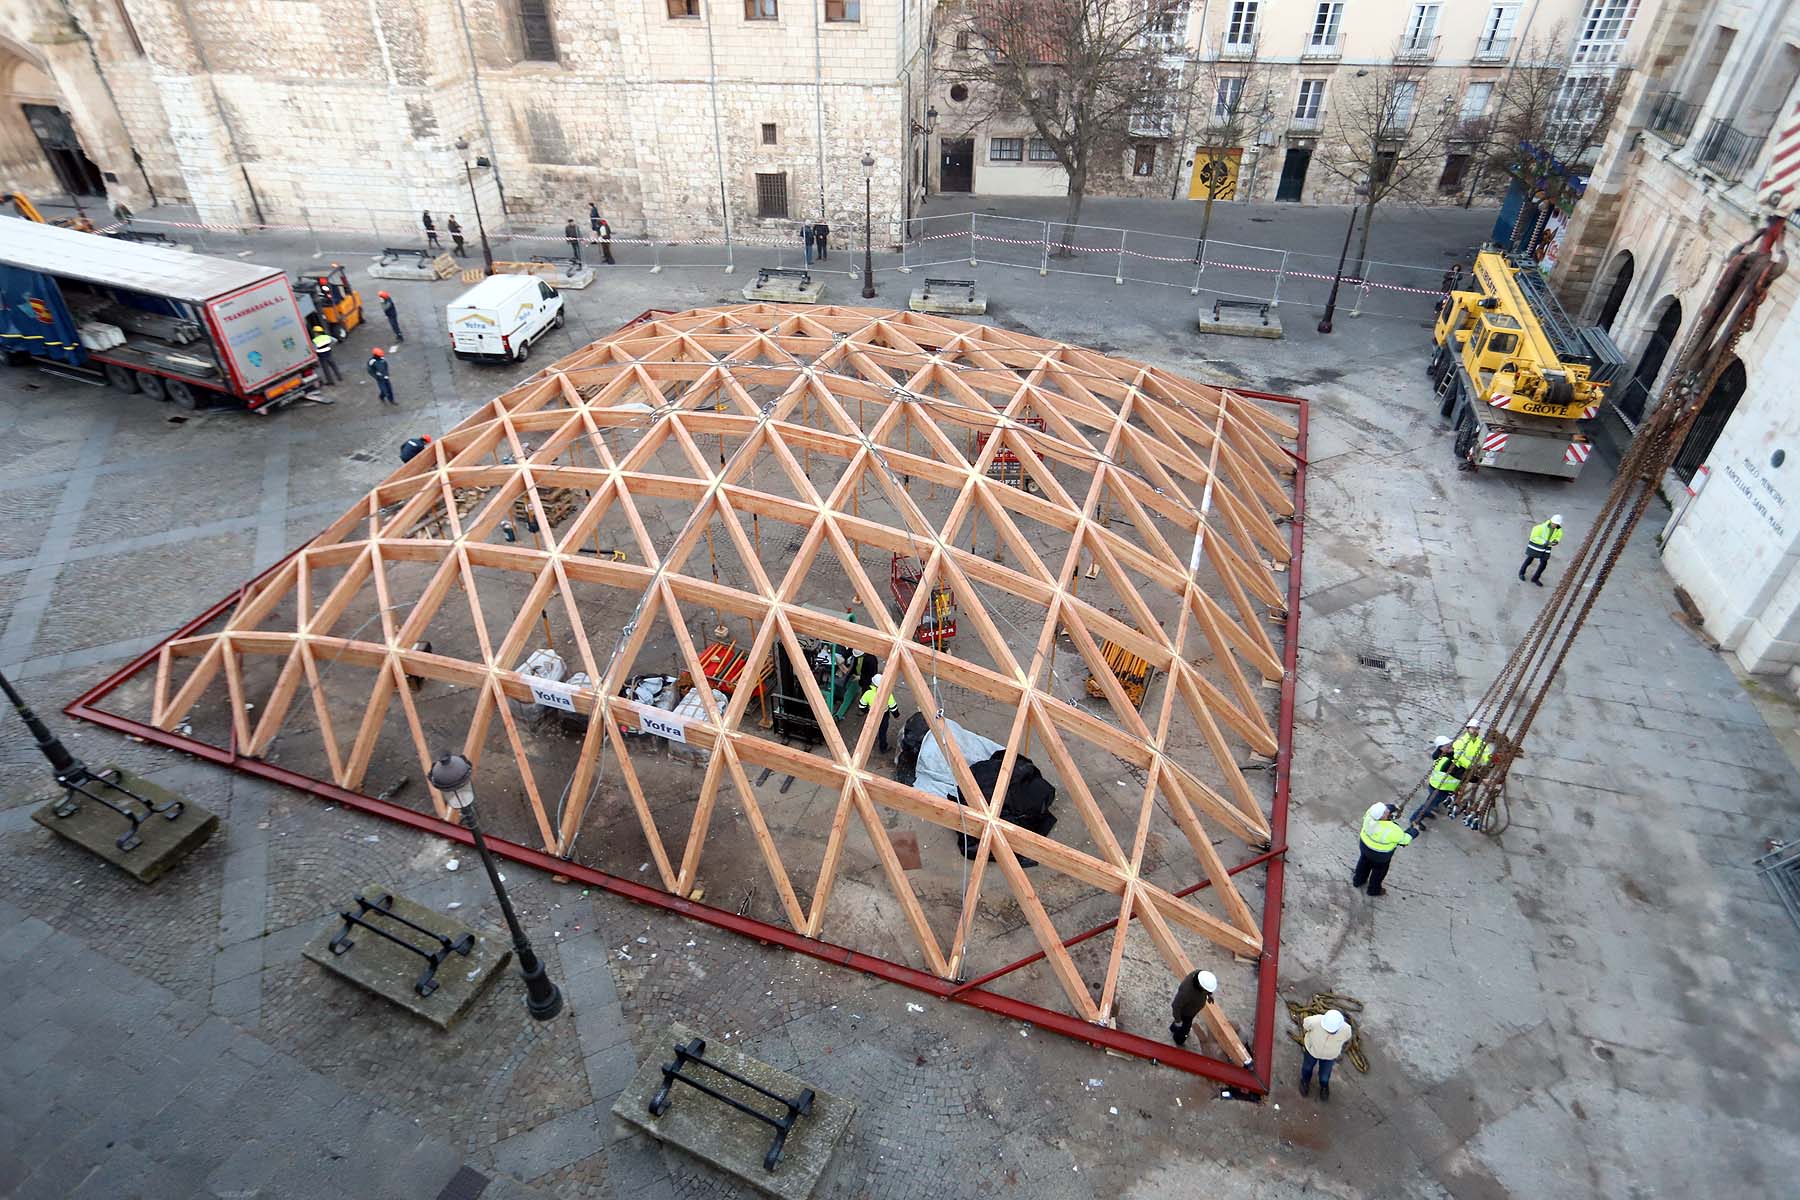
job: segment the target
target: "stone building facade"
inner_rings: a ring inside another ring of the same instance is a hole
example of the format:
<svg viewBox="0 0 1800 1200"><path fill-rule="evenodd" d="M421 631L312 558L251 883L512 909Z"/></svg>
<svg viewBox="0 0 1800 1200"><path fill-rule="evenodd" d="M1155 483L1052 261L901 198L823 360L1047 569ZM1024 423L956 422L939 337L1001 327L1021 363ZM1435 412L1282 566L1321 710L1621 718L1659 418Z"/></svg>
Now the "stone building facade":
<svg viewBox="0 0 1800 1200"><path fill-rule="evenodd" d="M1332 203L1352 200L1354 182L1324 167L1332 151L1333 97L1370 71L1398 63L1417 75L1419 105L1450 106L1454 128L1469 134L1498 110L1509 76L1522 62L1566 68L1569 89L1602 86L1631 61L1660 0L1455 0L1421 3L1410 0L1177 0L1154 34L1174 81L1163 108L1134 118L1116 173L1090 179L1090 192L1203 199L1199 174L1213 157L1229 158L1234 182L1230 199ZM995 195L1062 195L1067 176L1022 120L994 119L980 96L954 95L956 45L940 36L932 98L935 149L930 187ZM1465 199L1460 180L1481 148L1470 135L1442 145L1443 164L1414 199L1452 203ZM1202 132L1229 95L1242 144L1227 146ZM1530 60L1526 50L1544 50L1549 59Z"/></svg>
<svg viewBox="0 0 1800 1200"><path fill-rule="evenodd" d="M861 223L865 155L875 158L872 209L881 226L897 223L906 206L905 159L928 0L280 0L0 0L0 82L40 92L66 113L110 200L140 210L157 197L191 202L208 222L310 224L400 235L416 230L420 210L469 216L468 162L485 155L493 167L473 173L483 211L491 221L504 209L518 226L559 227L595 201L619 234L704 240L788 236L800 219ZM0 153L24 186L59 182L31 153L27 134L6 124L19 107L12 103L0 127Z"/></svg>
<svg viewBox="0 0 1800 1200"><path fill-rule="evenodd" d="M1604 147L1586 196L1573 215L1555 281L1582 316L1610 328L1633 369L1605 416L1615 436L1625 438L1658 401L1691 326L1707 301L1728 253L1758 228L1764 216L1757 202L1777 133L1800 116L1800 4L1793 0L1680 0L1665 11L1647 49L1646 66ZM1800 663L1800 412L1791 383L1800 373L1800 280L1792 271L1777 282L1732 365L1711 392L1678 458L1666 493L1677 505L1663 533L1663 565L1699 608L1708 632L1753 672L1793 675ZM1798 251L1789 220L1789 253Z"/></svg>

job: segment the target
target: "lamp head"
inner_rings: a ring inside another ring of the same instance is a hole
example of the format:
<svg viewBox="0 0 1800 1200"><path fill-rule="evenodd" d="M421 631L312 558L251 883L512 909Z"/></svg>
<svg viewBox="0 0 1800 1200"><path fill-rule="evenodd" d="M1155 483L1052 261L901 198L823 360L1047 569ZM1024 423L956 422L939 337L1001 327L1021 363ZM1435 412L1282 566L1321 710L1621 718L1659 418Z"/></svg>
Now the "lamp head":
<svg viewBox="0 0 1800 1200"><path fill-rule="evenodd" d="M872 179L874 168L876 164L872 154L865 152L861 160L861 165L866 178Z"/></svg>
<svg viewBox="0 0 1800 1200"><path fill-rule="evenodd" d="M469 807L474 801L474 790L472 782L473 768L469 760L461 754L448 753L441 756L433 763L428 776L431 786L441 793L450 808L459 812Z"/></svg>
<svg viewBox="0 0 1800 1200"><path fill-rule="evenodd" d="M470 145L466 138L458 137L454 143L454 148L460 151L466 151Z"/></svg>

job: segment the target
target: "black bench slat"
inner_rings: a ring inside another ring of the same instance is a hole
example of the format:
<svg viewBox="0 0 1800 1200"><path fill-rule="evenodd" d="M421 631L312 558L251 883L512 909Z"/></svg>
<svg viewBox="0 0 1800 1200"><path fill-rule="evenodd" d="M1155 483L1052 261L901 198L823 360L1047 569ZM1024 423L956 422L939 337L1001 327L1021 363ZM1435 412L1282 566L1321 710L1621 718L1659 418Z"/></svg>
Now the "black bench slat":
<svg viewBox="0 0 1800 1200"><path fill-rule="evenodd" d="M1265 326L1269 324L1268 313L1270 306L1268 302L1252 300L1240 300L1220 298L1215 300L1214 309L1214 317L1215 321L1221 320L1221 309L1227 307L1254 310L1260 314L1261 322Z"/></svg>
<svg viewBox="0 0 1800 1200"><path fill-rule="evenodd" d="M966 290L970 302L974 301L978 281L965 279L935 278L928 277L924 282L923 297L930 298L934 286L945 289Z"/></svg>
<svg viewBox="0 0 1800 1200"><path fill-rule="evenodd" d="M799 269L762 267L758 269L758 277L755 286L760 286L773 278L786 278L798 280L802 285L809 285L812 281L809 271Z"/></svg>

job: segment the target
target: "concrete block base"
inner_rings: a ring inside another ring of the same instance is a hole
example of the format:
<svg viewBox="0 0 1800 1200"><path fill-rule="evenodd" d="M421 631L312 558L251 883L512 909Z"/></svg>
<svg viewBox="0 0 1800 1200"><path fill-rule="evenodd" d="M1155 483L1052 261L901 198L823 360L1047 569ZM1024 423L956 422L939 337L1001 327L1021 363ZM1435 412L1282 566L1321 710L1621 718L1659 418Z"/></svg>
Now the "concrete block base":
<svg viewBox="0 0 1800 1200"><path fill-rule="evenodd" d="M655 1055L645 1062L611 1108L615 1117L664 1143L682 1149L760 1191L783 1200L804 1200L811 1195L855 1109L848 1100L815 1089L812 1109L795 1123L774 1171L765 1170L763 1162L775 1129L681 1083L674 1083L669 1106L660 1118L650 1115L649 1104L662 1085L661 1067L675 1059L674 1047L700 1034L676 1023L668 1027ZM706 1058L786 1098L796 1096L808 1085L713 1038L706 1039ZM721 1092L771 1115L780 1115L780 1109L770 1101L705 1068L690 1065L685 1069Z"/></svg>
<svg viewBox="0 0 1800 1200"><path fill-rule="evenodd" d="M987 312L988 298L984 291L976 290L971 294L968 290L935 291L928 294L925 288L913 290L909 299L909 310L922 313L948 315L983 315Z"/></svg>
<svg viewBox="0 0 1800 1200"><path fill-rule="evenodd" d="M459 276L461 268L455 259L446 252L433 258L420 259L418 255L408 255L386 263L379 259L373 260L368 271L370 278L404 281L434 282Z"/></svg>
<svg viewBox="0 0 1800 1200"><path fill-rule="evenodd" d="M1199 309L1198 326L1201 332L1231 336L1279 339L1284 336L1279 313L1273 309L1269 311L1267 324L1254 312L1247 310L1226 310L1216 319L1211 306L1206 306Z"/></svg>
<svg viewBox="0 0 1800 1200"><path fill-rule="evenodd" d="M352 927L349 934L350 947L337 955L329 947L344 929L343 919L336 917L303 949L303 955L336 975L445 1030L465 1014L512 956L504 942L372 884L358 893L372 902L392 894L391 912L459 942L466 934L474 939L468 954L450 953L433 976L438 986L429 996L420 996L414 988L428 964L424 958L362 927ZM423 934L370 913L365 917L380 928L428 950L437 945ZM354 914L358 910L353 897L347 897L343 909Z"/></svg>
<svg viewBox="0 0 1800 1200"><path fill-rule="evenodd" d="M560 290L580 290L591 286L595 279L595 273L592 268L585 265L572 268L568 260L543 262L537 261L522 262L495 262L494 274L529 275L542 279Z"/></svg>
<svg viewBox="0 0 1800 1200"><path fill-rule="evenodd" d="M776 277L760 283L752 282L743 289L742 294L747 301L759 302L817 304L823 300L824 284L822 280L815 279L803 284L791 279Z"/></svg>
<svg viewBox="0 0 1800 1200"><path fill-rule="evenodd" d="M61 801L56 799L32 812L33 821L110 863L139 882L148 885L172 869L208 839L219 826L218 816L190 801L175 820L153 814L138 825L139 844L130 850L121 850L116 842L129 828L128 820L100 804L77 794L78 809L67 817L57 817L54 810ZM161 806L184 798L135 775L108 766L102 773L111 779L115 773L121 785ZM106 795L99 784L88 784L89 789ZM109 793L110 798L121 802L129 798ZM134 802L132 809L142 811Z"/></svg>

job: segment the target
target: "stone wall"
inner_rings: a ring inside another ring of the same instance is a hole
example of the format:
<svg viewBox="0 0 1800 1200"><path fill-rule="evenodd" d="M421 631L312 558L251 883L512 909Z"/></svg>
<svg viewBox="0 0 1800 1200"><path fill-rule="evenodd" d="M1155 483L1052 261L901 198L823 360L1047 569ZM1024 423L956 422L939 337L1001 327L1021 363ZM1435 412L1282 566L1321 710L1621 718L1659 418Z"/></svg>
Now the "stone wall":
<svg viewBox="0 0 1800 1200"><path fill-rule="evenodd" d="M782 3L776 20L746 21L742 4L705 4L705 19L670 18L667 0L550 0L557 61L525 61L516 5L507 0L122 0L146 53L138 53L114 0L73 0L80 55L97 54L112 97L83 109L107 109L118 136L95 136L89 150L136 209L148 200L129 151L135 147L160 198L191 201L207 221L291 223L412 240L423 209L472 224L464 159L488 156L496 168L476 177L484 217L498 228L503 200L517 231L554 234L595 201L620 235L717 240L725 234L788 236L794 219L861 220L864 152L875 155L874 219L885 228L898 221L903 206L904 54L900 0L864 0L858 23L825 22L822 0ZM790 221L758 219L756 174L787 174ZM0 0L0 37L11 7L25 29L60 12L60 0ZM763 125L775 126L774 143L764 144Z"/></svg>

